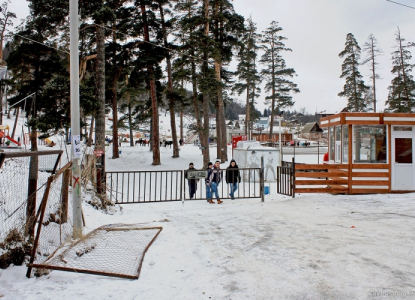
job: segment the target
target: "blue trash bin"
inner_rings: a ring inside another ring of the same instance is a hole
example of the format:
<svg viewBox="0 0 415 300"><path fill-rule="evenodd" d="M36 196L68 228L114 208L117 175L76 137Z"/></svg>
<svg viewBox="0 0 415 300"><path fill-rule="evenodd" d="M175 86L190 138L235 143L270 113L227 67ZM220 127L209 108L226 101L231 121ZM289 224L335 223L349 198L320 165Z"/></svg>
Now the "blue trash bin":
<svg viewBox="0 0 415 300"><path fill-rule="evenodd" d="M267 195L269 194L269 186L264 186L264 194Z"/></svg>

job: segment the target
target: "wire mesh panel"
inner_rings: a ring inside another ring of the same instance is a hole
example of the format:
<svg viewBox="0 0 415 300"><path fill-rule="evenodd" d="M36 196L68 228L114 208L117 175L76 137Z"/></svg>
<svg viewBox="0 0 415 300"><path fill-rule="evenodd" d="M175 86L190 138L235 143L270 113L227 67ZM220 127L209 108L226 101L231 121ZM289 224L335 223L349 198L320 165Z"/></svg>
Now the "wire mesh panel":
<svg viewBox="0 0 415 300"><path fill-rule="evenodd" d="M56 176L51 182L49 192L46 201L43 219L40 223L42 227L40 231L40 236L37 245L34 260L35 263L43 261L47 257L51 255L60 246L71 238L73 234L73 210L72 197L67 197L65 200L62 196L62 190L66 188L62 183L64 174L60 173L60 176Z"/></svg>
<svg viewBox="0 0 415 300"><path fill-rule="evenodd" d="M134 279L138 279L145 253L162 229L161 227L145 228L135 224L112 224L98 228L74 243L67 244L58 249L50 256L42 262L32 265L32 267L85 273Z"/></svg>
<svg viewBox="0 0 415 300"><path fill-rule="evenodd" d="M33 237L35 225L36 214L43 196L48 178L55 171L61 155L63 151L56 151L32 152L9 152L0 154L0 248L6 251L15 251L17 243L25 249L21 250L26 254L31 251L29 247ZM13 261L7 262L5 256L2 254L1 267L7 267L9 263L22 264L24 257L19 261Z"/></svg>
<svg viewBox="0 0 415 300"><path fill-rule="evenodd" d="M124 172L107 172L107 187L110 199L117 204L139 203L146 202L173 201L178 201L182 200L182 189L183 171L181 170L167 171L146 171Z"/></svg>

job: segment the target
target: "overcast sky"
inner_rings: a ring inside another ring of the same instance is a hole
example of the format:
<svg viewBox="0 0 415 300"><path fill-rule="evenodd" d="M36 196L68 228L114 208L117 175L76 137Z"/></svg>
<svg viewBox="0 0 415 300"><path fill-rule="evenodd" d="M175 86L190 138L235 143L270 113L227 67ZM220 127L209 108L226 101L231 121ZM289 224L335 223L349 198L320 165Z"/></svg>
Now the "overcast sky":
<svg viewBox="0 0 415 300"><path fill-rule="evenodd" d="M291 48L294 52L284 54L287 66L295 69L298 75L292 80L297 83L302 93L294 94L295 109L306 108L307 112L324 111L331 113L338 112L347 105L347 99L336 96L344 86L344 79L340 79L342 59L338 55L344 48L347 33L352 33L362 48L370 34L374 35L384 53L379 59L378 72L382 79L377 81L378 110L383 110L388 92L387 88L392 80L391 69L391 53L394 49L395 43L395 35L398 25L402 35L407 41L415 42L415 10L383 0L233 0L236 12L247 18L251 15L253 19L257 24L258 32L265 30L272 21L277 21L284 30L280 33L287 38L286 46ZM16 13L19 19L24 18L29 12L26 0L12 0L9 10ZM359 69L363 76L366 84L370 84L369 69L361 65ZM264 91L258 101L257 107L262 111L266 107L263 103L266 95ZM396 2L415 7L415 0L396 0ZM415 57L415 46L411 51ZM245 97L241 96L239 100L244 101Z"/></svg>

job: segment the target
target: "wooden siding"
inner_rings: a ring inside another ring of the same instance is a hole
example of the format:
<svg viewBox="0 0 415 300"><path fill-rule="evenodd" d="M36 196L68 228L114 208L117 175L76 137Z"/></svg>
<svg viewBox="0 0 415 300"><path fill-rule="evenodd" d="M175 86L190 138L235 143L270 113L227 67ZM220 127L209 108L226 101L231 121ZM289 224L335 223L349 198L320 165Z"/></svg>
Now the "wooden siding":
<svg viewBox="0 0 415 300"><path fill-rule="evenodd" d="M353 194L376 193L390 193L390 173L388 164L340 164L312 165L311 164L303 165L297 164L295 167L295 184L294 193L335 193Z"/></svg>

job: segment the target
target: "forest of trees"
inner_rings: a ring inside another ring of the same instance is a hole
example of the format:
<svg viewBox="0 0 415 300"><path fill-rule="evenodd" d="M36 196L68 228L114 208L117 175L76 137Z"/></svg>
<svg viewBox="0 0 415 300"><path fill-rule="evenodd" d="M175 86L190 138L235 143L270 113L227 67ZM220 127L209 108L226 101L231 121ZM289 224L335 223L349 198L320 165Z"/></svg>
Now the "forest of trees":
<svg viewBox="0 0 415 300"><path fill-rule="evenodd" d="M246 19L236 12L231 0L133 0L79 0L80 11L79 48L81 124L84 134L96 133L95 150L103 150L105 142L105 114L112 113L113 158L118 158L118 127L128 128L132 132L144 124L150 124L152 136L153 165L161 165L158 138L158 108L167 109L172 117L173 157L179 157L177 140L184 134L176 132L175 115L189 112L194 116L203 151L204 166L209 162L208 132L209 118L216 115L217 123L218 158L223 162L227 161L226 144L227 140L225 119L236 119L238 114L245 114L248 125L262 114L255 108L263 86L267 107L263 114L269 116L292 109L295 103L293 95L301 91L295 82L296 71L285 63L284 53L294 51L285 45L287 38L282 35L283 28L274 20L265 31L259 33L252 17ZM32 150L37 149L35 132L41 132L45 137L59 132L68 135L70 124L69 39L69 12L68 1L60 0L51 1L29 0L30 14L24 22L13 29L16 15L8 11L9 0L1 5L0 20L0 58L3 59L3 47L9 73L7 78L1 81L3 93L7 87L7 104L25 112L32 134ZM339 55L343 60L341 78L345 79L345 85L339 96L348 98L347 111L376 111L377 58L382 53L374 36L370 35L363 48L366 57L360 62L361 49L353 35L348 33L345 48ZM396 50L392 54L394 78L389 88L387 112L414 112L415 84L413 79L410 48L415 44L405 41L398 28L396 35ZM370 85L366 85L358 69L360 64L367 64L372 72ZM238 97L244 99L244 105L237 104ZM88 129L85 125L87 118L91 121ZM235 70L230 69L232 61L236 66ZM3 117L0 113L0 125Z"/></svg>
<svg viewBox="0 0 415 300"><path fill-rule="evenodd" d="M344 78L346 82L342 90L338 95L347 98L348 102L346 110L352 112L356 112L377 111L376 88L376 80L380 78L376 71L378 67L378 57L383 54L376 38L371 34L365 43L363 50L366 55L362 63L360 60L362 50L353 34L349 33L346 38L345 48L338 56L344 59L342 66L342 73L340 78ZM391 72L395 77L392 79L386 103L385 112L410 113L415 111L415 82L412 73L413 64L411 64L412 55L409 49L415 46L414 42L406 42L398 28L395 34L395 49L392 53L392 68ZM366 85L359 71L359 66L367 63L371 72L371 85Z"/></svg>
<svg viewBox="0 0 415 300"><path fill-rule="evenodd" d="M281 42L284 38L276 34L283 29L275 22L263 33L259 33L252 18L246 20L234 10L230 0L178 0L174 1L160 0L80 0L80 39L79 43L81 126L84 134L96 131L95 149L100 151L104 148L105 128L105 113L112 113L113 158L118 158L118 127L129 128L131 132L146 123L151 125L152 139L153 165L160 164L158 136L158 108L165 108L170 112L173 143L173 157L179 157L177 141L183 133L177 133L174 115L190 110L196 120L196 126L204 152L204 165L209 162L208 131L209 118L215 114L217 121L218 149L226 149L227 140L225 118L236 119L239 113L247 114L247 121L256 119L262 114L255 109L262 80L271 81L266 88L270 101L271 114L283 107L291 107L294 103L289 92L299 92L298 88L285 78L295 76L295 71L286 67L282 54L287 48ZM24 110L29 118L29 125L32 133L41 132L45 137L60 131L67 135L70 127L69 32L68 2L63 0L49 1L29 0L30 14L25 21L15 29L6 45L8 54L6 60L10 75L2 84L8 87L8 104ZM9 0L3 4L2 15L3 40L5 27L11 27L12 14L5 20ZM226 151L218 151L217 156L223 162L228 160ZM247 103L242 107L235 101L243 93ZM237 70L230 70L232 60L238 63ZM85 126L87 118L92 120L90 129ZM259 58L260 51L273 54ZM25 102L16 103L29 95Z"/></svg>

